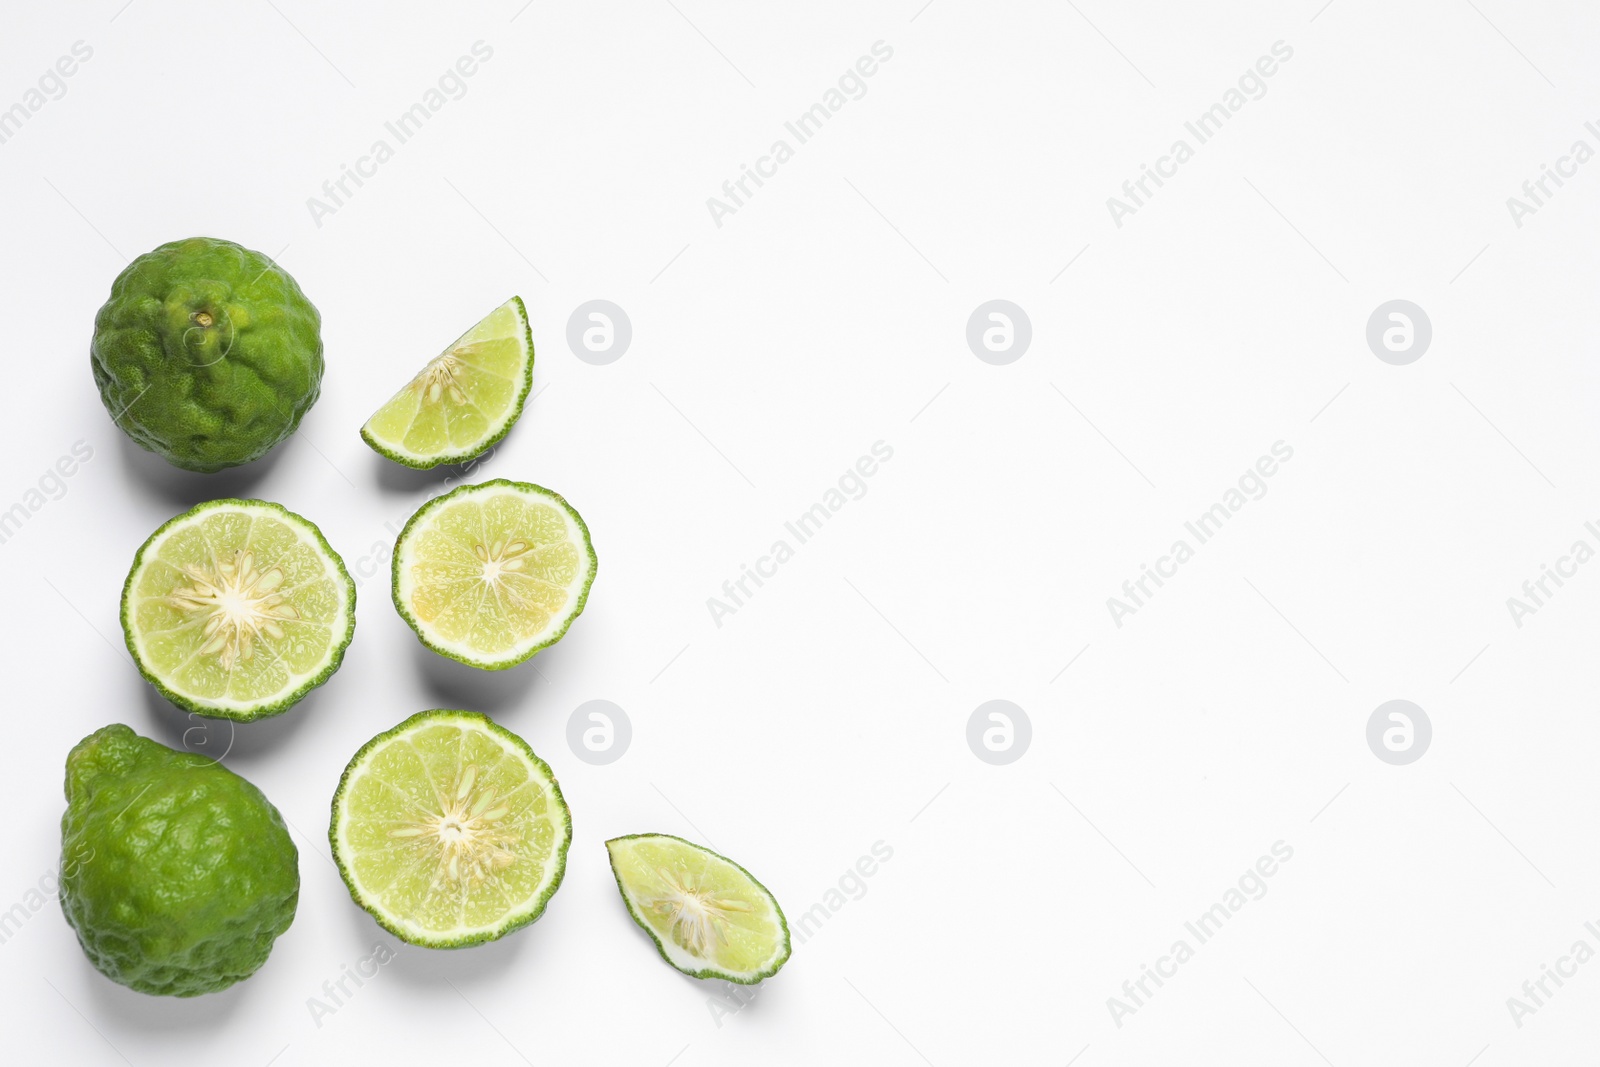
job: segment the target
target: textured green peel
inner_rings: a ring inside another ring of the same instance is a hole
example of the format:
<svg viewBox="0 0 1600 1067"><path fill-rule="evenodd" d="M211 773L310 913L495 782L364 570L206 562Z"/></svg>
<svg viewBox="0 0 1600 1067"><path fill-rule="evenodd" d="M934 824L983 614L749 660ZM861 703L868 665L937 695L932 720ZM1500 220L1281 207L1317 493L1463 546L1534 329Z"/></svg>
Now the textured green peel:
<svg viewBox="0 0 1600 1067"><path fill-rule="evenodd" d="M68 805L62 820L60 899L64 913L93 965L111 979L143 993L186 997L221 990L252 975L266 961L275 939L288 929L295 915L299 886L297 851L277 810L254 785L207 757L171 750L119 724L105 727L81 741L67 757L65 789Z"/></svg>
<svg viewBox="0 0 1600 1067"><path fill-rule="evenodd" d="M98 312L91 346L92 370L105 407L118 426L139 445L190 471L212 472L259 458L293 433L318 396L324 366L319 314L291 276L266 256L229 241L198 237L166 244L134 259L114 281L109 299Z"/></svg>

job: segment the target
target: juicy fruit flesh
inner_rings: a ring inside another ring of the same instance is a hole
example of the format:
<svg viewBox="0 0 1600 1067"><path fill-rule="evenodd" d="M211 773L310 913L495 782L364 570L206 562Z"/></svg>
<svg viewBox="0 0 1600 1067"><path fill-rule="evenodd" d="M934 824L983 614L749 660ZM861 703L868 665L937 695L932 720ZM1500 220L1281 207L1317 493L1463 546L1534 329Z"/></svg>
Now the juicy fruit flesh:
<svg viewBox="0 0 1600 1067"><path fill-rule="evenodd" d="M548 500L509 489L464 495L442 503L413 534L405 553L410 579L408 605L412 615L437 641L494 658L538 641L564 621L588 568L588 558L573 541L574 531L563 509Z"/></svg>
<svg viewBox="0 0 1600 1067"><path fill-rule="evenodd" d="M733 862L671 837L647 836L608 842L615 870L634 913L654 934L676 966L691 971L707 969L739 976L756 974L774 964L786 939L779 916L768 894Z"/></svg>
<svg viewBox="0 0 1600 1067"><path fill-rule="evenodd" d="M526 327L515 299L498 308L436 358L390 400L368 422L364 431L379 444L420 460L451 456L469 458L502 428L523 394L527 371Z"/></svg>
<svg viewBox="0 0 1600 1067"><path fill-rule="evenodd" d="M67 810L62 820L61 899L64 912L95 968L114 980L144 993L185 996L217 991L249 976L265 962L274 941L294 920L299 886L297 851L278 812L252 784L208 758L169 749L115 724L86 737L68 755L66 779Z"/></svg>
<svg viewBox="0 0 1600 1067"><path fill-rule="evenodd" d="M200 702L222 706L250 706L292 690L325 664L329 651L344 631L345 602L341 580L315 541L274 511L217 507L202 513L194 522L178 526L144 558L144 569L133 587L132 621L146 666L172 690Z"/></svg>
<svg viewBox="0 0 1600 1067"><path fill-rule="evenodd" d="M443 940L495 931L509 916L541 900L567 841L565 809L544 772L521 752L468 718L433 719L386 741L368 752L346 785L336 823L336 846L363 904L424 939Z"/></svg>

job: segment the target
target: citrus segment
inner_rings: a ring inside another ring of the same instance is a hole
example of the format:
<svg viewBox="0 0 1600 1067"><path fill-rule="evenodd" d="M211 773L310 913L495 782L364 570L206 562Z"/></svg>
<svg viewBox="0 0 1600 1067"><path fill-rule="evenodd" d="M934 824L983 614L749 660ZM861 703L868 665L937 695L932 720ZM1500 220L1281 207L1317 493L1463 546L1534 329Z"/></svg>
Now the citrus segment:
<svg viewBox="0 0 1600 1067"><path fill-rule="evenodd" d="M361 431L362 437L376 452L404 465L424 470L445 463L461 463L481 455L505 435L520 415L531 385L534 352L524 304L515 296L479 322L432 361L370 418Z"/></svg>
<svg viewBox="0 0 1600 1067"><path fill-rule="evenodd" d="M778 972L790 954L790 939L785 919L773 895L740 865L712 851L670 835L644 834L616 838L607 842L613 872L629 913L655 942L662 957L678 970L697 978L717 978L750 985Z"/></svg>
<svg viewBox="0 0 1600 1067"><path fill-rule="evenodd" d="M266 501L223 499L202 504L164 524L139 549L123 590L122 621L127 645L141 673L172 702L197 714L246 721L285 711L339 667L354 628L354 585L340 560L312 522Z"/></svg>
<svg viewBox="0 0 1600 1067"><path fill-rule="evenodd" d="M519 737L475 712L438 710L420 713L367 743L349 763L334 798L330 836L333 852L353 898L384 927L407 942L432 947L457 947L495 939L537 919L562 880L571 833L570 815L552 772Z"/></svg>

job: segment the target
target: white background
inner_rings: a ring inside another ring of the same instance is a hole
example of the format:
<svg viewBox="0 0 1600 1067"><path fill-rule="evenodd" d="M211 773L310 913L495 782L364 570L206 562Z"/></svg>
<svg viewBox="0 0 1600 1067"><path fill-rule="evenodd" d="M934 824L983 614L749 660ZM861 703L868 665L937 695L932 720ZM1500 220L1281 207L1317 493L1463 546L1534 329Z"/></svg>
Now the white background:
<svg viewBox="0 0 1600 1067"><path fill-rule="evenodd" d="M0 1029L16 1062L197 1063L878 1063L1488 1065L1591 1063L1600 1029L1600 962L1590 962L1518 1027L1505 1003L1600 921L1596 698L1600 562L1587 565L1519 628L1505 603L1600 518L1595 305L1600 162L1589 163L1519 229L1505 203L1600 118L1599 13L1582 5L1475 0L1180 4L899 2L361 5L96 0L94 4L9 6L0 35L0 109L15 103L78 40L94 54L0 149L6 232L0 289L9 371L0 510L17 503L78 440L94 455L0 550L0 626L10 685L0 798L10 817L0 904L23 917L0 946ZM58 861L62 758L79 737L115 720L176 746L194 725L152 695L122 652L117 598L134 549L161 522L199 499L259 495L313 518L362 581L355 643L334 679L278 720L188 735L263 788L294 828L303 880L298 916L258 976L221 994L181 1001L133 994L93 971L53 902L29 892ZM392 610L381 552L447 474L409 475L368 451L356 428L423 361L514 291L527 299L537 348L536 399L482 471L554 487L589 521L601 564L587 610L562 643L519 670L486 676L428 654ZM486 948L448 953L406 947L334 1014L315 1020L307 1001L388 938L351 902L326 853L327 802L358 745L418 709L479 708L528 739L559 774L576 826L566 881L540 923ZM98 402L86 356L94 313L129 256L194 233L227 237L280 259L322 311L327 365L321 401L270 461L215 477L184 475L124 440ZM894 854L740 1012L660 962L617 900L602 841L654 829L710 842L754 870L798 920L879 840ZM1116 627L1105 602L1281 439L1294 457L1145 607ZM1115 226L1105 203L1281 39L1294 56L1139 212ZM894 56L745 206L716 226L705 204L880 39ZM880 440L894 458L738 612L715 625L705 605ZM1120 1028L1106 1004L1280 840L1294 858ZM493 58L336 213L314 220L307 204L479 40ZM568 315L594 297L626 308L635 339L615 364L581 363L565 343ZM567 717L591 698L625 707L635 736L620 761L591 767L566 747ZM1371 311L1397 297L1426 309L1435 338L1411 366L1380 363L1364 341ZM1435 737L1419 762L1391 767L1366 746L1368 715L1396 697L1425 708ZM964 340L973 308L999 297L1027 310L1033 345L1008 367L980 362ZM1007 767L981 763L965 742L972 709L998 697L1031 716L1032 746Z"/></svg>

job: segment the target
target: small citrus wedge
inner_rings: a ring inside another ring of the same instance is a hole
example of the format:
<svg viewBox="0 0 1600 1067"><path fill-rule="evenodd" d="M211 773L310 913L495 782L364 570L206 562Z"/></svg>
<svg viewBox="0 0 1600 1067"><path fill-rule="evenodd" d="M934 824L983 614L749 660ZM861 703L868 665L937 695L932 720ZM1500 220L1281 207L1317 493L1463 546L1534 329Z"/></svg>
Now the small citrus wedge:
<svg viewBox="0 0 1600 1067"><path fill-rule="evenodd" d="M361 429L362 439L382 456L411 468L427 469L446 463L462 463L481 455L502 439L519 417L531 387L534 351L525 308L519 297L512 297L438 355L373 415Z"/></svg>
<svg viewBox="0 0 1600 1067"><path fill-rule="evenodd" d="M633 919L654 941L661 956L673 967L694 978L715 978L741 984L753 984L776 973L790 957L790 936L784 915L772 894L740 865L712 851L668 834L641 834L616 838L606 842L619 890Z"/></svg>

